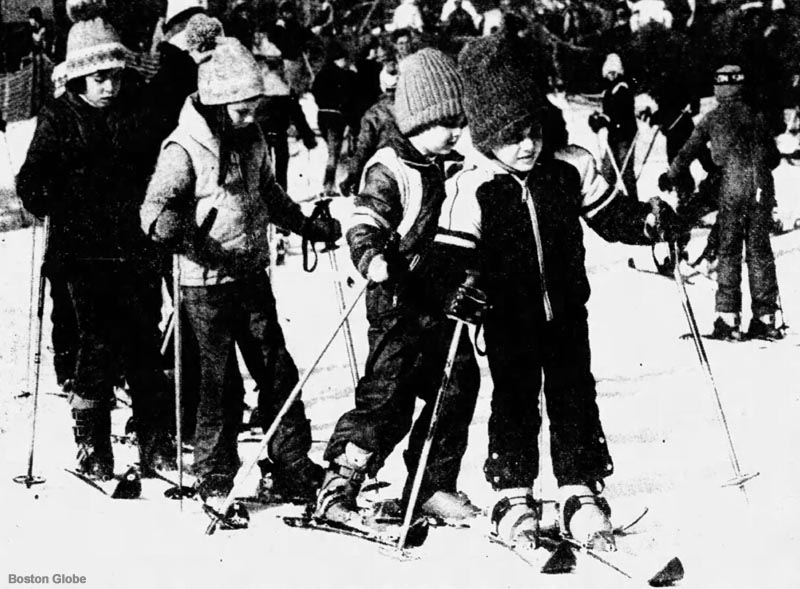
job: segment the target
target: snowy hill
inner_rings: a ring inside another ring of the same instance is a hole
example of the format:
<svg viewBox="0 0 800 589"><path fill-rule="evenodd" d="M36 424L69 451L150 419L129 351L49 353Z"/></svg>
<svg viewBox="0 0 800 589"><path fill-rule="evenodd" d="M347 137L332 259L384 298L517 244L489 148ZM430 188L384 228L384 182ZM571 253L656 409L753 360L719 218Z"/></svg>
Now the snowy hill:
<svg viewBox="0 0 800 589"><path fill-rule="evenodd" d="M648 507L649 514L621 544L622 549L657 548L666 555L679 554L687 572L681 588L786 588L800 586L800 495L797 435L800 418L800 327L800 231L774 237L779 282L789 330L783 342L705 343L743 471L762 473L747 485L749 503L738 489L721 487L732 475L726 442L714 401L691 342L680 338L688 329L674 282L627 268L630 256L641 266L650 268L649 249L608 244L587 231L587 260L593 292L590 304L590 330L601 414L616 470L605 491L619 524ZM9 575L79 575L87 588L279 587L466 588L612 588L624 586L623 578L583 560L574 574L546 577L485 538L485 530L433 529L417 560L399 563L363 541L287 527L276 516L301 512L294 506L253 510L250 529L204 536L207 519L195 501L185 501L183 507L162 497L165 484L146 480L143 501L115 501L104 497L62 470L73 465L74 451L68 405L56 387L50 351L44 351L34 472L48 480L28 490L10 479L26 470L30 437L31 397L18 397L25 388L30 276L31 228L0 234L0 308L4 334L0 343L0 494L0 520L5 531L0 560L0 580L11 586ZM303 372L338 317L330 269L324 256L314 274L303 273L299 255L290 255L287 265L274 269L274 289L289 348ZM318 460L335 421L353 400L344 342L337 341L303 391L314 432L314 452ZM494 498L482 474L491 383L485 363L483 386L459 485L478 505L489 509ZM290 193L302 198L320 185L324 146L309 155L301 153L292 159ZM779 205L788 218L800 217L796 194L800 170L784 164L776 172ZM687 287L702 331L712 329L714 285L701 277ZM655 179L664 166L663 143L657 142L639 186L643 197L655 194ZM397 451L379 477L393 485L380 493L387 498L399 494L405 473ZM592 139L585 128L586 108L573 105L568 117L573 140L591 147ZM353 315L352 327L362 368L366 355L366 323L362 304ZM117 471L137 456L131 448L117 447ZM130 410L121 405L114 413L115 432L120 433ZM348 198L334 201L333 213L343 219L352 203ZM551 497L555 483L547 470L541 487ZM644 129L640 141L638 166L651 136ZM691 248L702 248L706 232L697 231ZM240 444L244 460L253 454L256 444ZM338 262L355 275L342 249ZM249 403L254 403L252 380L246 380ZM356 286L345 289L350 298L363 282L356 276Z"/></svg>

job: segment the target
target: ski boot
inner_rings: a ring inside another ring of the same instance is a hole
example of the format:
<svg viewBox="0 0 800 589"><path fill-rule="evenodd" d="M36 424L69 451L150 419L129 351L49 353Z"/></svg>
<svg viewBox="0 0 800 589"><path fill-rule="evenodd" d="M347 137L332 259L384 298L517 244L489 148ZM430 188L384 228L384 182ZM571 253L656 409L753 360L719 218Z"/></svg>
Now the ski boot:
<svg viewBox="0 0 800 589"><path fill-rule="evenodd" d="M96 407L92 408L72 408L72 415L75 423L73 427L74 438L78 447L77 458L77 471L90 477L104 481L112 479L114 475L114 460L111 439L111 422L110 411L106 408ZM81 399L76 397L72 399Z"/></svg>
<svg viewBox="0 0 800 589"><path fill-rule="evenodd" d="M453 493L439 490L432 495L421 505L421 512L426 515L432 516L446 525L457 527L467 527L483 511L472 503L466 494L460 491Z"/></svg>
<svg viewBox="0 0 800 589"><path fill-rule="evenodd" d="M526 545L533 548L538 547L541 516L542 517L541 504L535 501L529 488L510 488L500 491L501 498L492 509L491 518L492 531L499 540L508 545Z"/></svg>
<svg viewBox="0 0 800 589"><path fill-rule="evenodd" d="M758 318L754 317L751 319L747 333L748 339L761 339L770 341L781 340L784 336L782 329L775 326L775 318L773 314L765 314Z"/></svg>
<svg viewBox="0 0 800 589"><path fill-rule="evenodd" d="M362 528L364 524L356 500L365 479L365 475L372 452L367 451L348 441L344 453L329 463L329 467L325 472L323 482L317 497L314 517L320 519L353 527Z"/></svg>
<svg viewBox="0 0 800 589"><path fill-rule="evenodd" d="M732 321L728 320L720 314L715 320L712 333L708 336L712 339L717 339L725 341L734 342L743 341L744 337L739 328L739 321L738 314L726 314L729 315L735 315Z"/></svg>
<svg viewBox="0 0 800 589"><path fill-rule="evenodd" d="M613 527L609 519L611 511L607 501L596 494L586 485L566 485L559 488L560 501L559 506L559 524L562 535L573 539L589 548L608 551L615 550Z"/></svg>
<svg viewBox="0 0 800 589"><path fill-rule="evenodd" d="M177 469L177 463L176 446L172 438L166 430L144 426L138 428L137 439L139 450L141 475L145 478L153 478L161 471L173 471Z"/></svg>
<svg viewBox="0 0 800 589"><path fill-rule="evenodd" d="M200 479L196 485L197 491L203 502L203 509L211 518L216 520L221 529L226 530L246 529L249 525L249 513L244 504L239 501L233 501L222 514L222 511L228 495L232 488L232 478L224 475L207 475Z"/></svg>
<svg viewBox="0 0 800 589"><path fill-rule="evenodd" d="M305 456L290 466L284 466L274 463L269 458L258 462L262 475L257 488L257 498L265 504L280 503L307 504L315 501L323 480L324 474L323 468Z"/></svg>

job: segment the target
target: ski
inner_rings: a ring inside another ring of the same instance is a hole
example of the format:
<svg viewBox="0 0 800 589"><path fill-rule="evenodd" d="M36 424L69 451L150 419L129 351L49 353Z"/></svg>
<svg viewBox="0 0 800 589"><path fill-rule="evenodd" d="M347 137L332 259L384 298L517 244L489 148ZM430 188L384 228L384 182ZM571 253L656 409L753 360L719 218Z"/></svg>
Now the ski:
<svg viewBox="0 0 800 589"><path fill-rule="evenodd" d="M66 468L64 470L92 488L104 495L113 499L137 499L141 498L142 487L140 474L137 468L132 466L127 469L124 473L106 481L100 481L92 478L83 473Z"/></svg>
<svg viewBox="0 0 800 589"><path fill-rule="evenodd" d="M425 518L421 518L412 524L406 540L406 548L398 548L399 538L399 526L394 525L381 529L373 529L366 526L358 527L330 521L314 517L308 513L299 517L287 516L282 518L284 523L289 527L323 531L361 539L378 545L384 548L390 548L395 549L389 554L402 560L409 560L417 557L409 549L421 547L427 537L429 529L429 521Z"/></svg>
<svg viewBox="0 0 800 589"><path fill-rule="evenodd" d="M673 557L667 560L666 564L649 570L643 569L637 564L635 556L629 555L616 551L602 551L589 547L574 539L559 534L550 539L559 543L559 548L554 553L554 559L558 552L562 550L561 546L568 547L573 551L573 555L585 555L609 569L633 582L641 582L653 587L661 587L670 586L684 578L684 569L679 557ZM555 566L548 562L545 566Z"/></svg>
<svg viewBox="0 0 800 589"><path fill-rule="evenodd" d="M656 270L653 270L645 268L641 268L637 266L633 258L628 258L628 267L633 270L640 273L652 275L660 277L670 281L674 281L674 278L672 274L665 274ZM684 280L687 284L694 285L692 279L701 276L706 276L698 270L694 269L690 274L684 276Z"/></svg>
<svg viewBox="0 0 800 589"><path fill-rule="evenodd" d="M542 502L543 512L546 505L550 511L555 510L548 519L549 523L541 528L538 536L512 543L506 542L493 533L489 534L488 538L491 543L507 549L530 566L539 570L544 574L560 574L572 572L576 566L575 547L562 540L557 519L557 505L555 501L546 500ZM613 533L615 537L624 536L649 513L649 508L645 507L627 523L614 528Z"/></svg>

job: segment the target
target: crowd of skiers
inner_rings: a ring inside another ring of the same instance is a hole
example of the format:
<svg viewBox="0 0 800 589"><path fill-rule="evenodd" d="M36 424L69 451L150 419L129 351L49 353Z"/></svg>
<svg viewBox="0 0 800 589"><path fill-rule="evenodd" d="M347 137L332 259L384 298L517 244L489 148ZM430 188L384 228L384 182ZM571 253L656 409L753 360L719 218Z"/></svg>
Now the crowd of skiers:
<svg viewBox="0 0 800 589"><path fill-rule="evenodd" d="M603 70L610 84L594 127L609 127L605 174L589 151L569 143L562 113L547 98L548 89L531 66L538 58L523 40L502 30L468 42L456 61L436 49L380 44L372 63L354 72L344 67L344 54L335 45L310 88L319 108L319 128L329 148L324 189L334 192L338 157L348 107L329 89L372 86L362 101L356 153L342 188L356 200L346 237L354 266L366 278L369 355L351 409L339 418L324 454L325 469L310 460L311 426L299 397L288 408L260 463L265 488L277 496L314 503L316 517L348 525L362 525L357 499L363 481L376 474L405 435L411 434L404 456L409 475L400 504L407 505L449 350L454 350L451 376L419 492L418 511L452 522L467 523L482 513L456 485L481 382L474 347L462 324L482 324L493 385L485 475L498 497L490 518L496 534L509 541L534 535L541 514L531 490L539 469L540 387L547 407L562 530L583 541L613 542L609 508L601 493L613 466L597 407L587 324L588 285L581 219L606 240L642 245L681 239L682 228L672 208L658 197L640 202L628 170L636 134L631 95L619 57L609 57ZM143 476L175 467L174 415L159 333L162 279L179 289L184 338L181 379L196 390L196 400L180 428L194 441L193 472L201 498L213 507L232 507L225 520L232 526L246 525L243 511L226 500L241 462L237 448L244 392L236 355L237 346L259 390L256 424L268 429L298 381L298 370L286 346L268 276L270 222L311 241L334 242L343 237L340 222L328 216L306 216L286 192L287 128L291 120L308 148L316 141L298 106L286 54L266 40L258 57L206 13L203 0L169 0L164 22L159 71L147 80L129 68L130 56L97 0L69 0L72 24L62 70L66 90L42 111L17 187L26 209L50 222L45 271L51 284L57 376L70 393L79 472L104 480L114 476L110 413L121 377L130 391ZM738 328L741 249L746 242L753 295L753 331L774 329L777 285L765 222L775 198L769 170L778 163L759 115L736 99L742 72L728 66L714 80L722 104L695 129L660 181L664 190L676 184L707 142L720 176L720 284L716 308L731 331ZM458 142L467 146L463 159L452 152ZM414 420L416 398L426 405Z"/></svg>

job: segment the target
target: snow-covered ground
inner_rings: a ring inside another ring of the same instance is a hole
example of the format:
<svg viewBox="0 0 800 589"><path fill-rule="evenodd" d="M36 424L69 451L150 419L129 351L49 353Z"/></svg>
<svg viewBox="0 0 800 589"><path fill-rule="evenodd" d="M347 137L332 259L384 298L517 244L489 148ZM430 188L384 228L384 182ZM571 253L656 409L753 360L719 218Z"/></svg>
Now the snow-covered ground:
<svg viewBox="0 0 800 589"><path fill-rule="evenodd" d="M623 548L657 550L660 554L681 556L687 573L682 588L776 588L800 586L800 457L796 451L800 419L798 304L800 297L800 231L774 237L778 274L789 329L786 340L776 343L705 343L744 473L761 472L747 486L748 502L739 490L721 486L733 476L715 403L691 342L678 337L688 331L674 282L627 269L629 256L641 267L651 267L649 249L608 244L587 231L587 260L593 291L590 307L590 324L600 409L616 470L605 491L620 524L647 506L651 512L621 544ZM186 501L182 507L161 497L164 485L146 480L143 501L108 500L64 472L74 457L69 409L57 392L46 325L34 472L48 480L28 490L10 480L27 469L32 398L17 396L25 391L32 231L28 229L0 234L0 310L4 332L0 344L0 522L4 531L0 553L0 584L15 585L11 576L44 575L55 585L55 573L82 576L90 588L276 587L561 588L624 586L624 579L590 562L581 562L575 574L546 577L486 539L483 530L433 529L417 560L399 563L363 541L286 527L277 516L301 511L291 506L253 511L249 530L203 535L207 520L195 502ZM324 255L315 274L303 273L299 255L291 255L287 265L274 269L274 288L289 347L302 371L308 366L339 316L330 271ZM314 457L319 458L336 418L353 403L344 342L336 341L303 390L314 431ZM459 484L477 504L490 509L493 497L482 473L491 382L484 363L484 383ZM299 201L319 190L326 149L322 145L308 155L301 150L290 166L290 191ZM800 170L784 164L775 172L781 215L790 220L800 217L797 192ZM688 289L702 332L712 328L714 284L698 277ZM658 139L639 183L642 198L656 194L655 181L665 162L663 140ZM567 117L573 141L595 147L585 123L588 108L570 102ZM379 476L393 485L382 492L386 497L398 494L405 475L398 451ZM362 367L367 351L364 309L359 305L351 322ZM31 125L10 132L14 164L19 165ZM117 471L136 458L132 449L118 446ZM637 170L652 133L644 127L640 137ZM333 205L334 214L343 219L352 203L339 198ZM118 433L129 411L122 406L113 413ZM553 478L546 472L541 485L544 495L553 496ZM340 252L341 273L355 276L344 251ZM691 248L702 248L706 232L698 231ZM256 444L240 445L245 459L253 454ZM363 280L356 276L356 286L346 288L348 298L354 296Z"/></svg>

